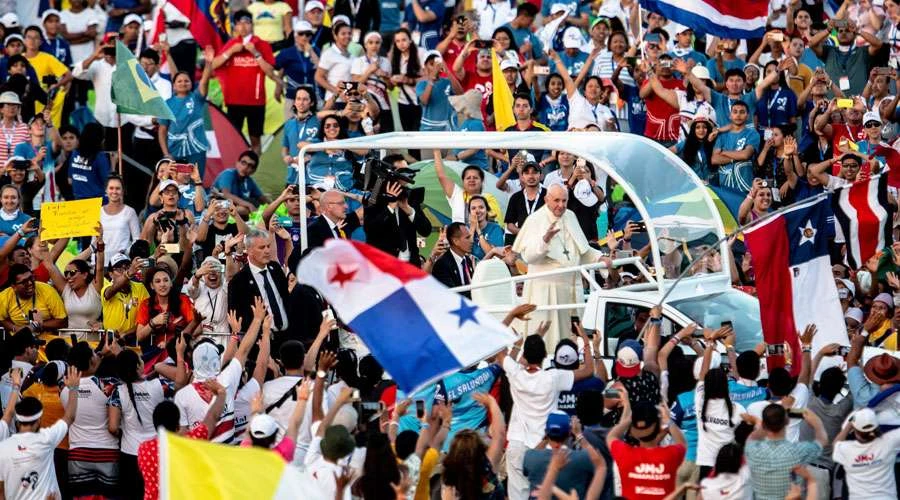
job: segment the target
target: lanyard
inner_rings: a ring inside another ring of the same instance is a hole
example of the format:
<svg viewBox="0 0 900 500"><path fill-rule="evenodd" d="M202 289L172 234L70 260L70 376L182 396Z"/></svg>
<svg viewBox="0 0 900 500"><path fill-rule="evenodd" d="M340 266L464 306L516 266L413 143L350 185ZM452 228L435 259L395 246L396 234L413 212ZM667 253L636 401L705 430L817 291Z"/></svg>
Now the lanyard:
<svg viewBox="0 0 900 500"><path fill-rule="evenodd" d="M211 312L210 321L213 321L215 317L216 313L216 307L218 299L220 295L217 293L214 300L212 296L208 290L207 292L208 300L210 301L211 305Z"/></svg>
<svg viewBox="0 0 900 500"><path fill-rule="evenodd" d="M540 199L541 190L539 188L538 192L533 201L530 205L524 190L523 191L523 197L525 205L527 215L531 215L535 209Z"/></svg>
<svg viewBox="0 0 900 500"><path fill-rule="evenodd" d="M777 100L781 93L781 89L779 88L767 103L767 117L768 125L771 126L772 124L772 108L777 102Z"/></svg>
<svg viewBox="0 0 900 500"><path fill-rule="evenodd" d="M33 294L32 301L32 309L27 312L23 310L17 294L14 294L16 300L17 306L22 314L23 318L27 321L30 321L29 313L36 308L36 290L34 296Z"/></svg>
<svg viewBox="0 0 900 500"><path fill-rule="evenodd" d="M362 1L363 0L357 0L355 3L354 0L348 0L351 10L353 17L356 17L361 5Z"/></svg>

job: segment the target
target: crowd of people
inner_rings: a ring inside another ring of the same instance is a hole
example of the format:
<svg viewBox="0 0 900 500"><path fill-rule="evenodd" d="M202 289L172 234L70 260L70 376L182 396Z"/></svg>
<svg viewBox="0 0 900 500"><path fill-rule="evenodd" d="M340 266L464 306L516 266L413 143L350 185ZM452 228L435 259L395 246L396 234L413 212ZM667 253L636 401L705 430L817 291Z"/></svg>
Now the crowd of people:
<svg viewBox="0 0 900 500"><path fill-rule="evenodd" d="M745 224L799 200L881 173L888 177L888 213L895 213L899 184L900 1L847 0L834 12L821 0L770 0L765 35L756 39L721 39L640 8L637 0L574 1L442 0L229 1L227 39L217 47L197 43L195 20L167 1L136 0L0 1L0 166L0 322L4 331L0 363L0 493L8 499L99 497L156 499L161 492L158 429L226 445L266 448L299 469L305 488L295 495L313 499L750 499L898 498L900 359L895 356L900 328L900 242L853 269L844 257L861 236L825 227L849 342L812 351L815 325L800 331L800 367L766 369L767 345L737 353L735 332L728 324L672 328L659 307L616 310L603 329L585 331L566 311L535 311L535 306L583 300L580 281L548 279L529 281L504 321L521 335L513 346L409 395L399 391L385 368L315 289L297 281L295 271L309 251L334 238L360 240L427 272L449 288L473 284L478 266L497 263L512 275L599 261L608 265L593 278L608 290L648 280L634 265L616 267L612 260L625 256L653 259L636 206L599 166L566 151L464 149L377 151L326 149L304 157L306 186L298 186L298 156L305 145L396 131L630 132L654 140L682 159L704 183L743 198L734 218ZM111 92L117 40L130 49L174 116L172 120L118 113ZM669 278L690 267L697 273L725 272L744 293L755 294L753 261L740 240L731 240L732 269L710 247L676 249L663 265ZM217 85L230 123L247 134L249 147L211 182L205 182L206 160L213 152L204 124L211 87ZM43 202L103 198L96 236L44 241L39 233ZM283 102L284 124L278 164L263 166L285 180L281 192L264 192L257 171L264 156L266 105L273 100ZM441 225L415 182L419 159L434 172L449 211ZM366 165L392 171L381 192L367 192L361 169ZM498 110L494 97L495 63L513 97L512 110ZM397 324L396 341L417 333ZM458 184L450 162L461 162Z"/></svg>

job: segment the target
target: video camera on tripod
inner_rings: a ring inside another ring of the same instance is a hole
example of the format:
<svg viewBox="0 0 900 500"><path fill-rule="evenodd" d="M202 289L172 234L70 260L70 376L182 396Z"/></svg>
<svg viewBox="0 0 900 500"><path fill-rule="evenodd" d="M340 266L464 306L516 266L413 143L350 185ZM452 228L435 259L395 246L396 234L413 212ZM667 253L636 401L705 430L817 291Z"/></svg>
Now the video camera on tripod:
<svg viewBox="0 0 900 500"><path fill-rule="evenodd" d="M363 188L368 194L363 202L370 207L376 205L380 199L389 202L407 199L409 204L416 206L420 205L424 202L425 188L410 188L406 185L415 184L416 171L409 169L395 169L392 165L381 160L376 152L371 152L365 157ZM396 197L386 192L387 186L391 183L399 183L403 187L400 195Z"/></svg>

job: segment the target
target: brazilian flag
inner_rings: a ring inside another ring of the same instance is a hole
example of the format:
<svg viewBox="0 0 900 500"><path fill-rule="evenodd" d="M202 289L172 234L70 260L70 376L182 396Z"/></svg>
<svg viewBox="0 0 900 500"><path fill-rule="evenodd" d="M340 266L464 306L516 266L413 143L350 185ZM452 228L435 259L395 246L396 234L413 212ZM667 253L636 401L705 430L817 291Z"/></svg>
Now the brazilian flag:
<svg viewBox="0 0 900 500"><path fill-rule="evenodd" d="M118 113L151 116L170 120L174 120L174 115L134 56L127 47L117 40L116 45L116 68L112 76L112 101L117 107Z"/></svg>

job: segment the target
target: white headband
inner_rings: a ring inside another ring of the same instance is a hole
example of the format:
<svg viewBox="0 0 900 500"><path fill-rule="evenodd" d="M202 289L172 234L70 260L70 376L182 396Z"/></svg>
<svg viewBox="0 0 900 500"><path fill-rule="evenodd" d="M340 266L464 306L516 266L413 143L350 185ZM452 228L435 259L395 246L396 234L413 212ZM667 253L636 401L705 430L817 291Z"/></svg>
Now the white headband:
<svg viewBox="0 0 900 500"><path fill-rule="evenodd" d="M25 424L32 423L38 421L41 417L43 412L41 409L37 414L29 416L23 416L16 413L15 418L17 422Z"/></svg>

